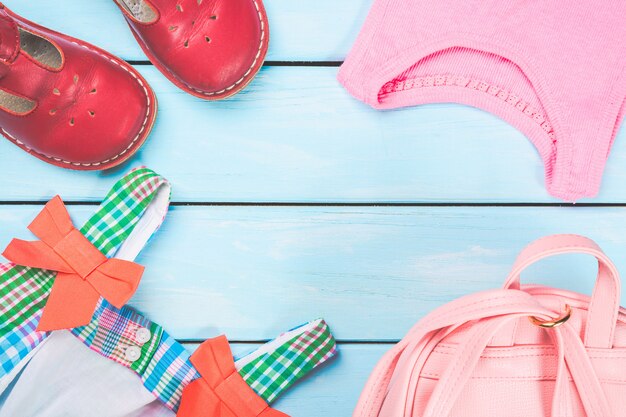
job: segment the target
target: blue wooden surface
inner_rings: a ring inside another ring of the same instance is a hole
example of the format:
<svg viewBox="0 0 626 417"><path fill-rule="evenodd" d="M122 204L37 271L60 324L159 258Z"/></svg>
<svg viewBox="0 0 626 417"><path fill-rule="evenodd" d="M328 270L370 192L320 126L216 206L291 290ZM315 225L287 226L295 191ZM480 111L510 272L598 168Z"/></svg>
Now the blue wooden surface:
<svg viewBox="0 0 626 417"><path fill-rule="evenodd" d="M600 196L589 206L540 206L556 203L544 190L542 165L533 147L520 133L502 121L479 110L457 105L432 105L398 111L376 112L349 97L335 80L337 67L268 64L246 91L226 101L210 104L181 93L150 65L136 63L156 91L161 105L158 121L145 148L125 166L106 173L76 173L45 165L0 138L0 247L15 236L27 238L26 226L46 199L56 194L81 203L69 209L78 224L95 209L86 202L99 201L117 178L134 166L146 164L173 181L175 208L139 260L149 268L132 304L166 327L191 350L197 341L225 331L240 352L302 321L324 316L341 342L341 357L296 387L275 405L295 417L349 416L365 378L380 355L427 311L459 295L500 285L518 251L531 240L550 233L584 233L597 240L623 271L626 266L626 186L626 144L620 132L610 158ZM345 56L372 1L368 0L321 0L314 3L266 0L273 37L268 58L273 61L341 61ZM131 61L145 61L112 0L6 1L7 6L40 23L93 42ZM526 278L589 293L595 271L591 259L566 257L542 263L527 273ZM420 206L378 205L382 202L424 204ZM299 203L295 206L260 203Z"/></svg>

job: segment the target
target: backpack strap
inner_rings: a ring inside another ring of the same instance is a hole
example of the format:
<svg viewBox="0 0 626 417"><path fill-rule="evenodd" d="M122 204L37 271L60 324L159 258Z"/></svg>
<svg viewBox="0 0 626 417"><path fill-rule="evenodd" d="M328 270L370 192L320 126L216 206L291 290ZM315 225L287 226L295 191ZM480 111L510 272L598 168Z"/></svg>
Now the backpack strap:
<svg viewBox="0 0 626 417"><path fill-rule="evenodd" d="M84 236L98 249L108 257L120 257L127 260L133 260L162 222L167 212L170 194L170 185L165 179L149 169L142 167L133 170L114 185L95 213L80 230ZM24 358L45 339L48 334L34 331L42 310L50 293L55 276L55 272L9 264L0 264L0 382Z"/></svg>
<svg viewBox="0 0 626 417"><path fill-rule="evenodd" d="M620 304L621 284L618 270L611 260L594 241L583 236L570 234L563 234L544 237L529 244L519 255L505 283L504 288L520 289L520 275L526 268L542 259L562 254L578 253L592 255L598 260L598 273L589 310L588 320L586 325L584 341L586 346L592 348L612 348L614 336Z"/></svg>
<svg viewBox="0 0 626 417"><path fill-rule="evenodd" d="M419 403L425 407L420 415L424 417L448 417L471 378L485 348L500 329L523 317L539 317L543 320L554 319L554 313L542 305L531 294L518 290L504 289L486 291L462 297L436 309L417 323L402 340L383 356L372 373L361 395L353 417L415 416L415 405ZM552 417L570 416L568 397L571 386L568 380L570 376L582 402L586 415L596 417L614 415L584 346L577 331L567 322L562 326L544 330L553 336L556 353L556 382L552 404ZM461 335L454 352L428 396L420 396L417 388L426 365L436 347L453 332Z"/></svg>

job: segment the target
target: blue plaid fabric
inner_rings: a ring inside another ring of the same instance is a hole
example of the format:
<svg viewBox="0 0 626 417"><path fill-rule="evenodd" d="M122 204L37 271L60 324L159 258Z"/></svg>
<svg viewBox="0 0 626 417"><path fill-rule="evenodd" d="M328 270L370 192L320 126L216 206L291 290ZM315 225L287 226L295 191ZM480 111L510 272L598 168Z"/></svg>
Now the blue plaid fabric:
<svg viewBox="0 0 626 417"><path fill-rule="evenodd" d="M164 330L161 337L161 343L148 366L146 370L141 377L146 388L155 394L165 405L174 410L177 410L182 394L183 388L192 381L200 376L189 360L190 355L183 346L168 334Z"/></svg>
<svg viewBox="0 0 626 417"><path fill-rule="evenodd" d="M12 371L21 361L25 357L46 338L47 333L35 331L39 320L39 314L32 317L21 325L3 336L0 341L0 345L10 347L0 350L0 365L5 375Z"/></svg>

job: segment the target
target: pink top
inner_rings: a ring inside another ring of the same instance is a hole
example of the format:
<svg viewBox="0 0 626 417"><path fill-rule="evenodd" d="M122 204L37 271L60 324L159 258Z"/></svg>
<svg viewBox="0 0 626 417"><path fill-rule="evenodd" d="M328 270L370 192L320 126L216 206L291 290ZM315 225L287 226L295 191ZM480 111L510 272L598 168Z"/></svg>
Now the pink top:
<svg viewBox="0 0 626 417"><path fill-rule="evenodd" d="M387 109L436 102L457 102L481 108L494 113L522 131L535 145L544 161L547 188L552 195L570 201L597 195L606 159L625 110L626 84L626 0L537 1L521 0L376 0L353 48L340 70L338 78L352 95L376 108Z"/></svg>

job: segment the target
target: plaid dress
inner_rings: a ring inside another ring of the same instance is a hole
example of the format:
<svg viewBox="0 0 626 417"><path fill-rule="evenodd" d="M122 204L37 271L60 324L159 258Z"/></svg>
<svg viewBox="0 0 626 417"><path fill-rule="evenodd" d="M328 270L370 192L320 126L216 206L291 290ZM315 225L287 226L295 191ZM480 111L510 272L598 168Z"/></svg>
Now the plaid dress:
<svg viewBox="0 0 626 417"><path fill-rule="evenodd" d="M91 350L134 371L147 389L166 406L175 411L179 404L183 387L200 376L189 360L189 353L161 327L130 307L116 308L101 297L90 323L70 331ZM50 334L35 330L55 278L55 272L9 264L0 264L0 394ZM310 371L336 354L336 343L325 322L319 319L289 331L236 362L239 373L255 392L270 404L285 390ZM80 230L93 245L108 257L113 257L133 233L148 207L156 201L167 206L170 187L166 180L148 168L139 168L132 171L115 184L95 213ZM147 232L151 235L157 230L163 218L159 218ZM154 198L167 192L168 199Z"/></svg>

